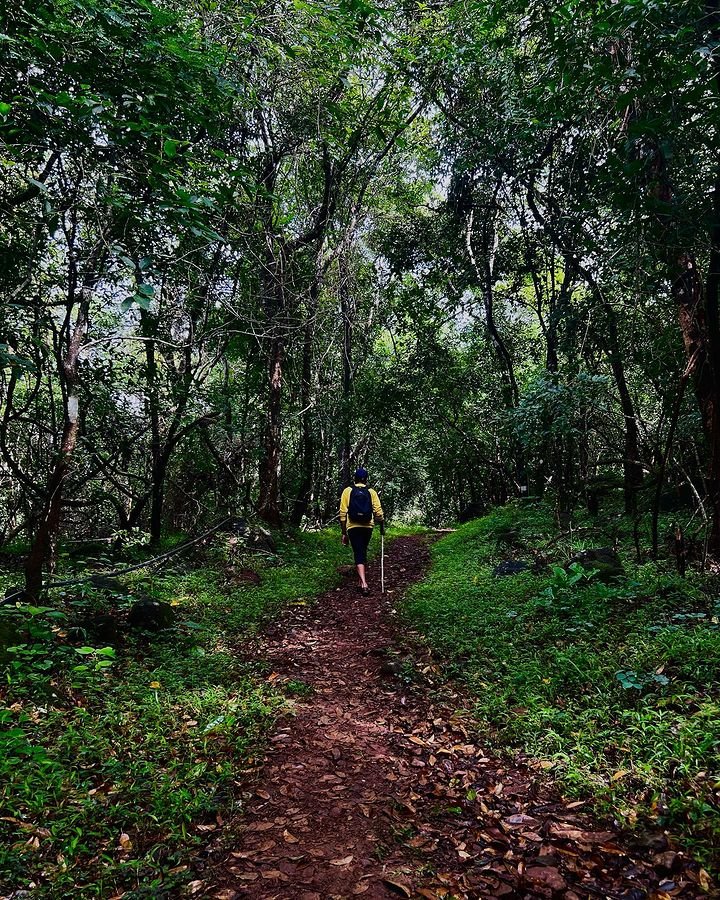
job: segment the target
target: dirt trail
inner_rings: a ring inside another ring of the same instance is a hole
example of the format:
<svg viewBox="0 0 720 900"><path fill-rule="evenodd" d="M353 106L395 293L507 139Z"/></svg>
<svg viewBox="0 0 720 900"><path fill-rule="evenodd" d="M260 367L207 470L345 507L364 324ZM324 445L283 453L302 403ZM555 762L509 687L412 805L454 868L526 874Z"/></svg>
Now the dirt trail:
<svg viewBox="0 0 720 900"><path fill-rule="evenodd" d="M705 874L669 846L664 835L645 836L645 847L630 850L607 826L600 827L576 805L562 799L543 776L530 768L504 763L486 753L455 708L460 702L451 688L434 686L431 661L403 662L397 651L407 644L394 628L389 609L402 591L424 573L428 559L427 543L412 536L394 541L385 567L390 594L360 597L352 579L310 607L294 607L262 637L261 653L274 667L273 677L303 681L314 691L296 703L295 715L286 717L272 738L271 746L240 823L225 830L225 852L212 852L213 862L201 873L205 897L297 900L363 897L487 898L592 897L655 898L708 896L698 887ZM371 584L378 579L371 566Z"/></svg>

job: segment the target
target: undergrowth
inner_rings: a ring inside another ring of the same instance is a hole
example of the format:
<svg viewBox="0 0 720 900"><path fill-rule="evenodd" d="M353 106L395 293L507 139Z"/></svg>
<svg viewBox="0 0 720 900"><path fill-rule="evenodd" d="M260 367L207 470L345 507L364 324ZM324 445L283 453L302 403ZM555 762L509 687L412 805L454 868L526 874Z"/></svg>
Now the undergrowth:
<svg viewBox="0 0 720 900"><path fill-rule="evenodd" d="M433 547L433 566L427 579L411 589L402 608L407 619L426 636L451 673L466 680L472 692L477 720L498 747L523 748L559 777L568 793L597 799L598 808L631 826L650 823L679 832L700 858L717 871L720 866L720 609L715 580L706 575L677 576L668 562L636 564L633 554L622 555L626 574L604 583L594 573L568 563L572 550L605 545L617 537L629 547L627 520L606 517L601 525L585 520L575 532L557 539L551 513L545 506L507 506L461 527ZM543 562L541 575L529 570L505 578L493 575L494 565L511 558Z"/></svg>
<svg viewBox="0 0 720 900"><path fill-rule="evenodd" d="M260 574L260 585L227 583L229 560L226 549L207 549L191 563L176 562L160 575L133 574L124 579L122 589L110 595L88 586L52 592L44 607L0 607L0 891L31 889L35 897L110 897L120 893L129 898L174 896L188 876L188 861L238 803L243 766L251 766L267 731L287 701L259 664L242 661L243 644L261 622L286 603L304 603L336 582L338 564L348 560L335 532L290 535L281 541L277 554L238 560ZM174 626L157 634L139 633L123 625L128 607L139 595L170 602L177 616ZM117 626L117 637L111 644L102 637Z"/></svg>

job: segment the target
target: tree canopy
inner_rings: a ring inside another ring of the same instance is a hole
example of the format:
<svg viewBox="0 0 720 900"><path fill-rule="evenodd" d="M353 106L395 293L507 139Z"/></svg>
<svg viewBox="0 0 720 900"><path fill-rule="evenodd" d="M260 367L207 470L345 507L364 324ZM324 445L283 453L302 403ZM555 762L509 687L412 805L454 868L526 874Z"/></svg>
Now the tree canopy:
<svg viewBox="0 0 720 900"><path fill-rule="evenodd" d="M2 410L0 433L1 539L28 539L27 590L36 594L65 534L148 532L149 539L227 514L250 512L271 523L328 523L353 466L364 463L385 491L391 514L445 523L469 507L551 492L561 520L579 504L595 510L604 485L619 481L636 528L650 527L658 551L657 513L664 491L688 491L712 546L720 543L720 473L718 263L720 200L717 164L718 9L705 2L395 4L391 2L174 3L60 1L8 10L2 37L0 124L4 178L0 201Z"/></svg>

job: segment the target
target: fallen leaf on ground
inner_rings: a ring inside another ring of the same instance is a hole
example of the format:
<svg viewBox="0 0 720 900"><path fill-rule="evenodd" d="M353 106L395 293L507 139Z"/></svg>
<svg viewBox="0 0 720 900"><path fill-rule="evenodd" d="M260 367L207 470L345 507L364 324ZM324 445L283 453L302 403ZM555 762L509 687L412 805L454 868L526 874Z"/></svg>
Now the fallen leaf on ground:
<svg viewBox="0 0 720 900"><path fill-rule="evenodd" d="M532 883L544 885L556 891L566 890L568 884L558 870L550 867L542 866L527 869L525 873L526 879Z"/></svg>
<svg viewBox="0 0 720 900"><path fill-rule="evenodd" d="M275 825L274 822L268 821L262 821L253 823L247 826L247 830L252 831L260 832L269 830L276 826Z"/></svg>
<svg viewBox="0 0 720 900"><path fill-rule="evenodd" d="M266 852L276 846L276 841L271 839L263 841L263 842L255 848L254 848L256 852Z"/></svg>
<svg viewBox="0 0 720 900"><path fill-rule="evenodd" d="M331 860L330 861L330 865L341 867L342 866L346 866L350 864L354 858L353 854L348 856Z"/></svg>
<svg viewBox="0 0 720 900"><path fill-rule="evenodd" d="M412 895L412 889L404 883L399 881L387 878L383 878L383 883L400 895L410 898Z"/></svg>
<svg viewBox="0 0 720 900"><path fill-rule="evenodd" d="M582 840L585 833L579 829L557 823L553 823L550 827L550 836L563 840L575 841Z"/></svg>

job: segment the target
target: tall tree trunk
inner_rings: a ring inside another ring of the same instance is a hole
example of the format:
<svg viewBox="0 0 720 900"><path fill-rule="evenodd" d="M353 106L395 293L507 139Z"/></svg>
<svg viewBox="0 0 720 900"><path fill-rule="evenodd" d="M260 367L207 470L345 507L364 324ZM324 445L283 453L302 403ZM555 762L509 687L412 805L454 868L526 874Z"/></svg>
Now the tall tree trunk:
<svg viewBox="0 0 720 900"><path fill-rule="evenodd" d="M342 382L341 405L341 428L339 454L339 487L341 491L350 483L351 473L351 436L352 414L353 371L352 351L353 347L354 309L348 288L348 269L346 257L341 255L338 262L338 286L342 327Z"/></svg>
<svg viewBox="0 0 720 900"><path fill-rule="evenodd" d="M615 313L609 303L602 301L606 315L607 333L607 342L606 351L618 392L624 423L623 481L625 513L630 516L635 516L637 512L637 493L643 482L643 472L639 451L639 430L634 406L627 382L624 365L620 351Z"/></svg>
<svg viewBox="0 0 720 900"><path fill-rule="evenodd" d="M720 225L716 222L712 229L713 240L710 257L710 267L705 295L695 259L687 253L679 260L681 271L673 286L673 292L677 305L686 354L690 362L695 391L700 410L708 448L707 487L713 511L712 524L709 545L715 551L720 550L720 392L717 385L720 362L717 349L718 339L717 329L718 285L720 281ZM717 184L713 204L716 215L720 214Z"/></svg>
<svg viewBox="0 0 720 900"><path fill-rule="evenodd" d="M481 283L486 328L497 354L504 387L503 393L505 405L508 410L515 408L519 400L519 392L512 357L497 326L494 310L494 272L498 243L498 237L495 222L496 211L493 197L493 208L482 225L483 245L483 263L481 267L476 257L473 242L474 221L475 211L471 210L466 221L466 249L473 268Z"/></svg>
<svg viewBox="0 0 720 900"><path fill-rule="evenodd" d="M43 568L48 562L56 545L59 532L64 490L79 432L79 366L82 348L87 328L91 294L100 276L100 270L106 256L106 240L104 235L94 246L87 263L87 269L79 292L77 314L59 370L66 389L63 430L58 454L47 484L44 505L25 564L25 591L30 598L36 599L42 590Z"/></svg>
<svg viewBox="0 0 720 900"><path fill-rule="evenodd" d="M264 451L259 474L260 487L258 503L258 514L263 520L272 525L279 526L282 522L280 504L281 422L284 352L284 342L280 334L276 333L271 338L268 371L268 402L264 442Z"/></svg>
<svg viewBox="0 0 720 900"><path fill-rule="evenodd" d="M691 251L678 249L679 240L669 242L675 248L669 263L672 275L672 292L675 300L688 363L702 420L703 429L708 447L706 482L712 509L712 524L707 546L716 551L720 551L720 169L717 169L712 191L711 212L709 231L710 247L706 285L704 290L696 259ZM673 189L663 148L657 146L653 162L656 182L653 186L659 197L667 203L673 201ZM720 38L720 0L709 0L705 5L705 20L702 27L707 26L716 44ZM715 104L720 96L720 61L715 53L711 58L715 69ZM670 215L662 219L665 226L677 224Z"/></svg>
<svg viewBox="0 0 720 900"><path fill-rule="evenodd" d="M162 463L162 438L160 430L160 409L157 380L157 365L155 341L157 326L154 316L145 311L141 311L141 332L146 339L144 343L145 349L147 393L147 412L150 420L151 460L150 501L151 505L150 522L150 543L154 545L160 542L162 527L162 511L164 496L164 482L166 467Z"/></svg>
<svg viewBox="0 0 720 900"><path fill-rule="evenodd" d="M312 499L315 464L315 444L312 425L313 421L312 370L315 324L320 287L320 280L318 275L313 281L310 288L308 310L303 335L303 346L301 388L301 413L300 417L301 437L300 483L293 507L291 522L298 527L307 513Z"/></svg>
<svg viewBox="0 0 720 900"><path fill-rule="evenodd" d="M167 459L161 453L153 462L151 476L151 502L150 525L150 542L153 546L159 544L162 534L163 512L165 494L165 482L167 474Z"/></svg>
<svg viewBox="0 0 720 900"><path fill-rule="evenodd" d="M713 218L710 231L711 240L708 271L706 282L705 303L708 337L708 349L712 379L712 390L705 400L708 438L710 450L707 474L707 479L713 510L713 521L710 542L714 550L720 549L720 173L718 173L713 192L712 214Z"/></svg>
<svg viewBox="0 0 720 900"><path fill-rule="evenodd" d="M36 600L42 589L42 572L52 553L59 532L64 486L70 467L71 458L76 445L79 428L79 400L74 388L68 396L65 420L59 453L47 486L47 500L36 531L32 545L25 562L25 590L28 597Z"/></svg>

